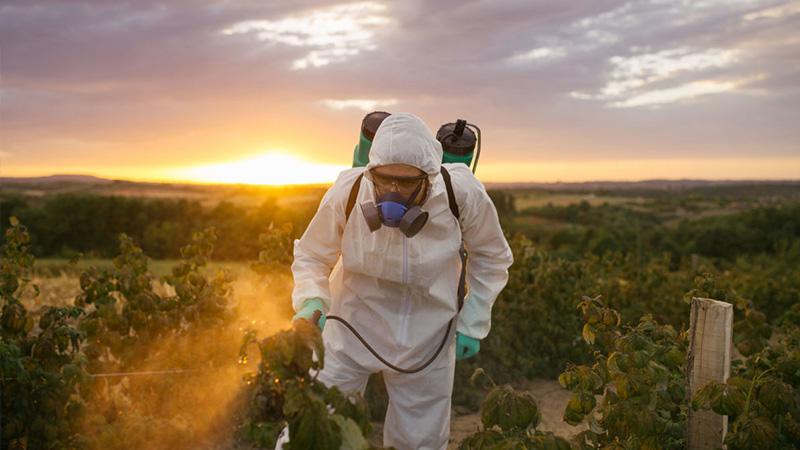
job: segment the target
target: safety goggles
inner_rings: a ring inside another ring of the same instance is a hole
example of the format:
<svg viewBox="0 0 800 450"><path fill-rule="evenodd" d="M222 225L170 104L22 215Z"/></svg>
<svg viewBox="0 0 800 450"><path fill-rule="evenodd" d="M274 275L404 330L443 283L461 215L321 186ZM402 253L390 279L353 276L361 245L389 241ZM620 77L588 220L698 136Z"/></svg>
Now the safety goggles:
<svg viewBox="0 0 800 450"><path fill-rule="evenodd" d="M414 190L429 177L425 174L414 176L391 176L383 174L373 168L370 171L371 178L377 187L383 191L391 191L393 187L396 191L405 192L409 192Z"/></svg>

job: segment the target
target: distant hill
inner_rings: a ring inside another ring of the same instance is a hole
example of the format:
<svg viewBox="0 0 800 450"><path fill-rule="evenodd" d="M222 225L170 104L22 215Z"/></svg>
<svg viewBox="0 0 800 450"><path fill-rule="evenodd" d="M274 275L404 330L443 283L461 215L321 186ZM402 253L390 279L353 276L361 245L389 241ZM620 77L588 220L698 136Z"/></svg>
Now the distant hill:
<svg viewBox="0 0 800 450"><path fill-rule="evenodd" d="M57 174L55 175L36 177L0 177L0 184L40 184L63 183L78 183L101 184L108 184L113 183L113 180L87 175L67 174Z"/></svg>
<svg viewBox="0 0 800 450"><path fill-rule="evenodd" d="M94 176L61 174L41 177L8 177L0 178L0 196L21 196L36 201L53 195L66 194L151 198L196 200L205 206L213 206L223 201L241 205L258 207L264 203L266 197L276 197L279 204L295 202L318 203L327 186L323 185L279 186L264 186L240 184L201 184L146 182L103 178Z"/></svg>

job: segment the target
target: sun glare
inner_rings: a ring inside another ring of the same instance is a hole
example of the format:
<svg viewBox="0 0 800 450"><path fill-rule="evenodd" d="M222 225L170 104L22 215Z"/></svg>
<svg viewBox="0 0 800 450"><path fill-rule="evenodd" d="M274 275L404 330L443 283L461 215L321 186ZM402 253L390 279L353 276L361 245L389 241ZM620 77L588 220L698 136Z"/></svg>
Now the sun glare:
<svg viewBox="0 0 800 450"><path fill-rule="evenodd" d="M339 173L349 167L337 165L313 163L285 153L277 152L272 152L266 154L231 162L201 166L190 167L178 170L173 177L197 182L214 183L273 185L327 183L333 182Z"/></svg>

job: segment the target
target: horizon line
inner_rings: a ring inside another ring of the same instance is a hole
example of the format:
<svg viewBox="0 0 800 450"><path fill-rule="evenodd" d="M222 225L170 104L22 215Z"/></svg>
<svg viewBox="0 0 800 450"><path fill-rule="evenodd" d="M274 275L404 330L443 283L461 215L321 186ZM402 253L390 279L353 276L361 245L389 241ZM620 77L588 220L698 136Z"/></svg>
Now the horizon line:
<svg viewBox="0 0 800 450"><path fill-rule="evenodd" d="M239 186L272 188L291 187L309 187L330 186L334 182L272 184L264 183L241 183L207 182L188 180L178 180L135 178L114 178L82 173L52 173L48 175L16 176L0 176L0 180L10 180L41 179L61 177L92 178L105 181L174 185L205 186ZM520 181L480 181L484 184L501 185L550 184L548 185L569 184L614 183L676 182L693 182L746 183L750 182L765 183L800 183L800 178L707 178L671 178L659 177L657 178L625 179L592 179L577 181L538 181L534 180Z"/></svg>

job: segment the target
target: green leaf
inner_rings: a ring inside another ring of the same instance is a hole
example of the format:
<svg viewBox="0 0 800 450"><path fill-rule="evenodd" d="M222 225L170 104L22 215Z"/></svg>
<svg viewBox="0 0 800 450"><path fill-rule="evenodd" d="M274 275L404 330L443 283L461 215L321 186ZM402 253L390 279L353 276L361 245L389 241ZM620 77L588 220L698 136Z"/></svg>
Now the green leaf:
<svg viewBox="0 0 800 450"><path fill-rule="evenodd" d="M603 324L609 327L614 327L619 325L621 320L618 312L610 308L606 308L603 312Z"/></svg>
<svg viewBox="0 0 800 450"><path fill-rule="evenodd" d="M322 396L325 402L333 408L336 413L354 421L360 428L362 434L367 435L371 432L372 424L370 419L369 406L364 398L359 395L346 395L334 386L328 388L318 381L314 385L315 389L323 391Z"/></svg>
<svg viewBox="0 0 800 450"><path fill-rule="evenodd" d="M714 412L721 415L736 416L742 413L747 393L737 386L725 383L719 387L721 387L719 397L711 405Z"/></svg>
<svg viewBox="0 0 800 450"><path fill-rule="evenodd" d="M489 448L503 440L503 435L497 431L491 430L483 430L468 437L462 441L459 447L459 450L481 450Z"/></svg>
<svg viewBox="0 0 800 450"><path fill-rule="evenodd" d="M736 420L733 425L732 430L725 438L725 442L731 450L746 449L769 449L776 448L778 441L778 433L776 428L772 422L765 417L744 416Z"/></svg>
<svg viewBox="0 0 800 450"><path fill-rule="evenodd" d="M568 441L555 435L551 432L538 432L538 430L530 440L530 447L525 448L529 448L545 450L571 450L571 447Z"/></svg>
<svg viewBox="0 0 800 450"><path fill-rule="evenodd" d="M669 368L673 369L681 367L685 363L686 357L685 352L681 351L677 346L671 346L668 351L664 355L664 361Z"/></svg>
<svg viewBox="0 0 800 450"><path fill-rule="evenodd" d="M580 391L572 394L566 406L563 419L571 425L576 425L582 421L584 417L592 411L596 405L596 400L593 394Z"/></svg>
<svg viewBox="0 0 800 450"><path fill-rule="evenodd" d="M504 385L492 389L481 404L481 417L484 427L488 429L496 426L505 431L516 429L536 428L541 418L538 406L531 392L523 391L517 391L508 385Z"/></svg>
<svg viewBox="0 0 800 450"><path fill-rule="evenodd" d="M340 427L330 416L325 402L318 396L310 391L292 384L287 391L284 406L284 413L289 426L290 441L286 444L286 448L292 450L305 450L309 449L330 450L339 450L342 444L342 439Z"/></svg>
<svg viewBox="0 0 800 450"><path fill-rule="evenodd" d="M712 404L717 403L719 398L721 395L721 383L715 381L711 381L696 392L694 397L692 400L692 406L695 411L699 410L710 409Z"/></svg>
<svg viewBox="0 0 800 450"><path fill-rule="evenodd" d="M596 335L592 327L589 323L585 323L583 327L582 332L582 337L584 341L591 345L595 343Z"/></svg>
<svg viewBox="0 0 800 450"><path fill-rule="evenodd" d="M765 406L772 414L781 415L791 410L796 406L795 395L791 386L777 379L767 379L759 388L757 397L759 402Z"/></svg>
<svg viewBox="0 0 800 450"><path fill-rule="evenodd" d="M343 450L361 450L369 448L369 444L363 436L359 427L354 421L349 418L336 414L332 416L332 421L336 423L341 431L341 439L342 441L340 449Z"/></svg>

